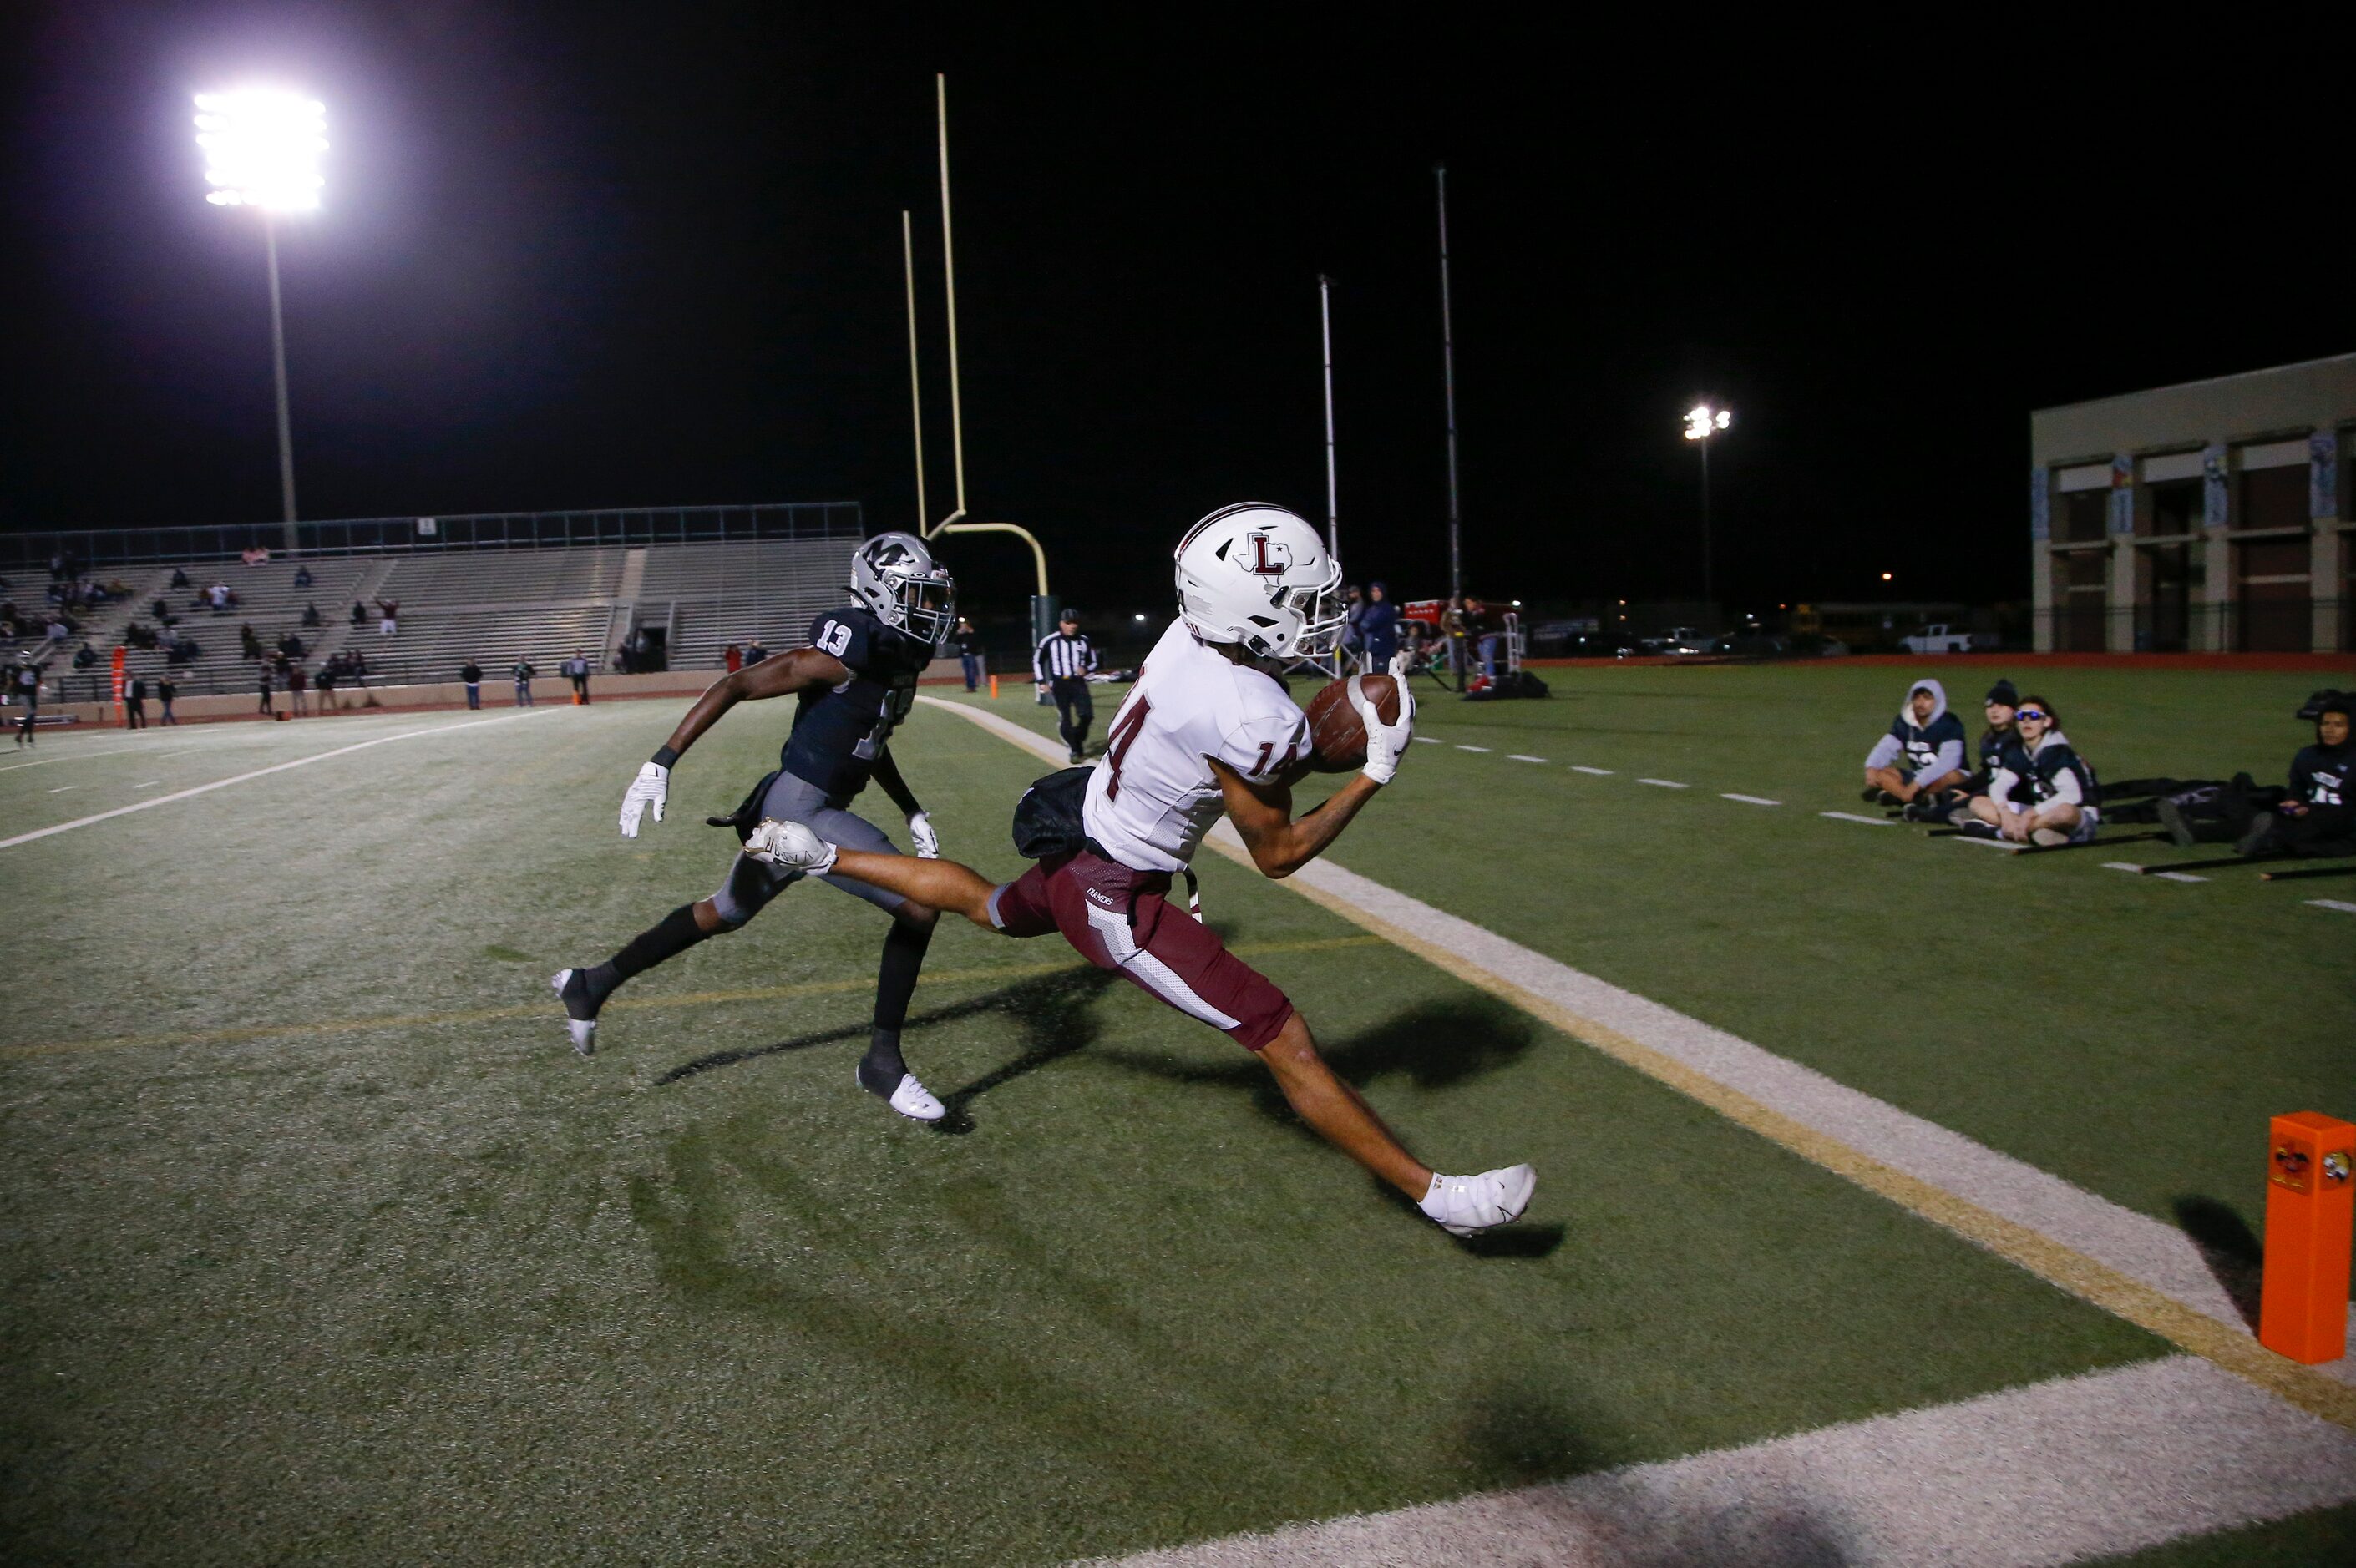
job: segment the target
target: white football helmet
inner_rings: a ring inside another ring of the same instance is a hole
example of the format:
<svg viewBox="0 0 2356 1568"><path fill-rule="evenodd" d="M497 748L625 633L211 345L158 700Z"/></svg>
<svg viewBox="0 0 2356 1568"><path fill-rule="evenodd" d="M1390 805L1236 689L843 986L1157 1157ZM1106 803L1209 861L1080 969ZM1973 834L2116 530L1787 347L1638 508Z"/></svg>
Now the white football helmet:
<svg viewBox="0 0 2356 1568"><path fill-rule="evenodd" d="M853 557L850 592L883 623L939 648L955 626L954 580L947 569L935 561L925 543L914 535L893 530L863 542Z"/></svg>
<svg viewBox="0 0 2356 1568"><path fill-rule="evenodd" d="M1240 503L1211 512L1190 528L1173 552L1181 619L1205 642L1240 645L1255 655L1282 658L1323 656L1336 648L1347 614L1342 593L1342 570L1312 524L1287 509L1261 503Z"/></svg>

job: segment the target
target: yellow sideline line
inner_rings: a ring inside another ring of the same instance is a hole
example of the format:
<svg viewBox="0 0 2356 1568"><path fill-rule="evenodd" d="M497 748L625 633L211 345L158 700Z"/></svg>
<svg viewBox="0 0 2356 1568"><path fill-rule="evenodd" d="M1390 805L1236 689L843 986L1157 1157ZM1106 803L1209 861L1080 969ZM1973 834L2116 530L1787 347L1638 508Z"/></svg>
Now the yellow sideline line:
<svg viewBox="0 0 2356 1568"><path fill-rule="evenodd" d="M466 1024L552 1014L552 1000L448 1013L369 1016L280 1025L186 1031L0 1047L0 1059L133 1048L238 1043L266 1040ZM785 986L618 998L607 1004L607 1011L648 1010L795 998L872 989L873 978L807 981ZM1064 962L1003 965L924 974L926 985L945 985L1026 978L1087 969L1087 965ZM1355 936L1239 945L1232 951L1251 955L1291 954L1380 945L1380 936Z"/></svg>
<svg viewBox="0 0 2356 1568"><path fill-rule="evenodd" d="M2025 1225L2000 1216L1940 1187L1891 1168L1595 1020L1575 1013L1450 950L1376 917L1338 896L1297 880L1278 884L1725 1116L1735 1124L2017 1264L2060 1288L2266 1390L2292 1405L2341 1427L2356 1431L2356 1388L2266 1350L2257 1340ZM1231 860L1255 869L1247 849L1211 836L1202 841ZM958 703L938 703L991 730L990 716Z"/></svg>

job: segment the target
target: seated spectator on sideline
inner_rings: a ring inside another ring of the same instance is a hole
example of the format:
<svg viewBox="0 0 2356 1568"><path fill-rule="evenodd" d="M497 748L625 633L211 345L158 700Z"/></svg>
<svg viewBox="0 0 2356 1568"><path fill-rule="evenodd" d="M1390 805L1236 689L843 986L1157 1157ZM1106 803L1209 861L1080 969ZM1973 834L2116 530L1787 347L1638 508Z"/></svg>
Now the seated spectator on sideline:
<svg viewBox="0 0 2356 1568"><path fill-rule="evenodd" d="M2026 753L2021 751L2015 718L2019 695L2010 679L1998 679L1983 701L1987 727L1977 743L1977 765L1972 775L1933 808L1951 826L1963 827L1977 819L1970 802L1987 795L1996 773L2008 766L2017 776L2025 776L2028 771ZM1914 820L1930 820L1934 812L1917 809L1926 803L1917 801L1905 814Z"/></svg>
<svg viewBox="0 0 2356 1568"><path fill-rule="evenodd" d="M1965 732L1961 721L1949 712L1941 682L1926 677L1912 684L1892 724L1866 758L1864 799L1871 803L1904 805L1925 795L1933 798L1964 784Z"/></svg>
<svg viewBox="0 0 2356 1568"><path fill-rule="evenodd" d="M322 624L322 617L315 603L307 603L301 617L301 624L306 628L319 628Z"/></svg>
<svg viewBox="0 0 2356 1568"><path fill-rule="evenodd" d="M2351 743L2351 697L2329 693L2318 704L2315 743L2302 749L2292 760L2288 795L2273 811L2257 814L2235 849L2244 856L2356 857L2356 803L2351 803L2351 786L2356 786L2356 744Z"/></svg>
<svg viewBox="0 0 2356 1568"><path fill-rule="evenodd" d="M2020 744L2009 763L2027 763L2027 773L2016 773L2011 765L2000 766L1991 781L1988 794L1972 800L1973 815L2002 838L2044 848L2091 841L2099 827L2100 785L2092 768L2080 758L2060 729L2058 714L2045 699L2030 695L2017 709L2014 716Z"/></svg>

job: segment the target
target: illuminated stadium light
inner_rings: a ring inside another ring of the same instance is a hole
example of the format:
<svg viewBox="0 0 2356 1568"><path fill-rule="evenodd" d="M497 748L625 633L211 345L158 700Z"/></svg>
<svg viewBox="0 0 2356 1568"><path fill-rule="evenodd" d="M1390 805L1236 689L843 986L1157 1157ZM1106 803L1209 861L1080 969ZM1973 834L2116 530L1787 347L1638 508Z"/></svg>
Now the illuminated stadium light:
<svg viewBox="0 0 2356 1568"><path fill-rule="evenodd" d="M1687 440L1702 441L1717 432L1729 428L1730 424L1730 411L1721 409L1714 410L1707 403L1701 403L1685 414L1686 425L1684 434Z"/></svg>
<svg viewBox="0 0 2356 1568"><path fill-rule="evenodd" d="M215 205L257 207L268 212L316 210L325 181L318 164L327 148L324 104L297 94L264 90L247 90L225 93L195 95L197 141L206 158L207 199Z"/></svg>

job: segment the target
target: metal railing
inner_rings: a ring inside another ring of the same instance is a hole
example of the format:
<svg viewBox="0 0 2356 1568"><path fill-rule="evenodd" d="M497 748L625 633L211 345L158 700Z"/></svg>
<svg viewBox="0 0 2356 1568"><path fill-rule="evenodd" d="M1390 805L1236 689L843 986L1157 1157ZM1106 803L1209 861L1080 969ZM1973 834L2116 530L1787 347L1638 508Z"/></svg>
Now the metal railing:
<svg viewBox="0 0 2356 1568"><path fill-rule="evenodd" d="M329 520L295 524L298 556L319 556L818 539L863 537L863 514L857 501L574 510ZM250 523L223 526L0 533L0 572L45 571L51 558L70 555L85 572L110 567L236 559L249 549L266 549L284 558L285 524Z"/></svg>

